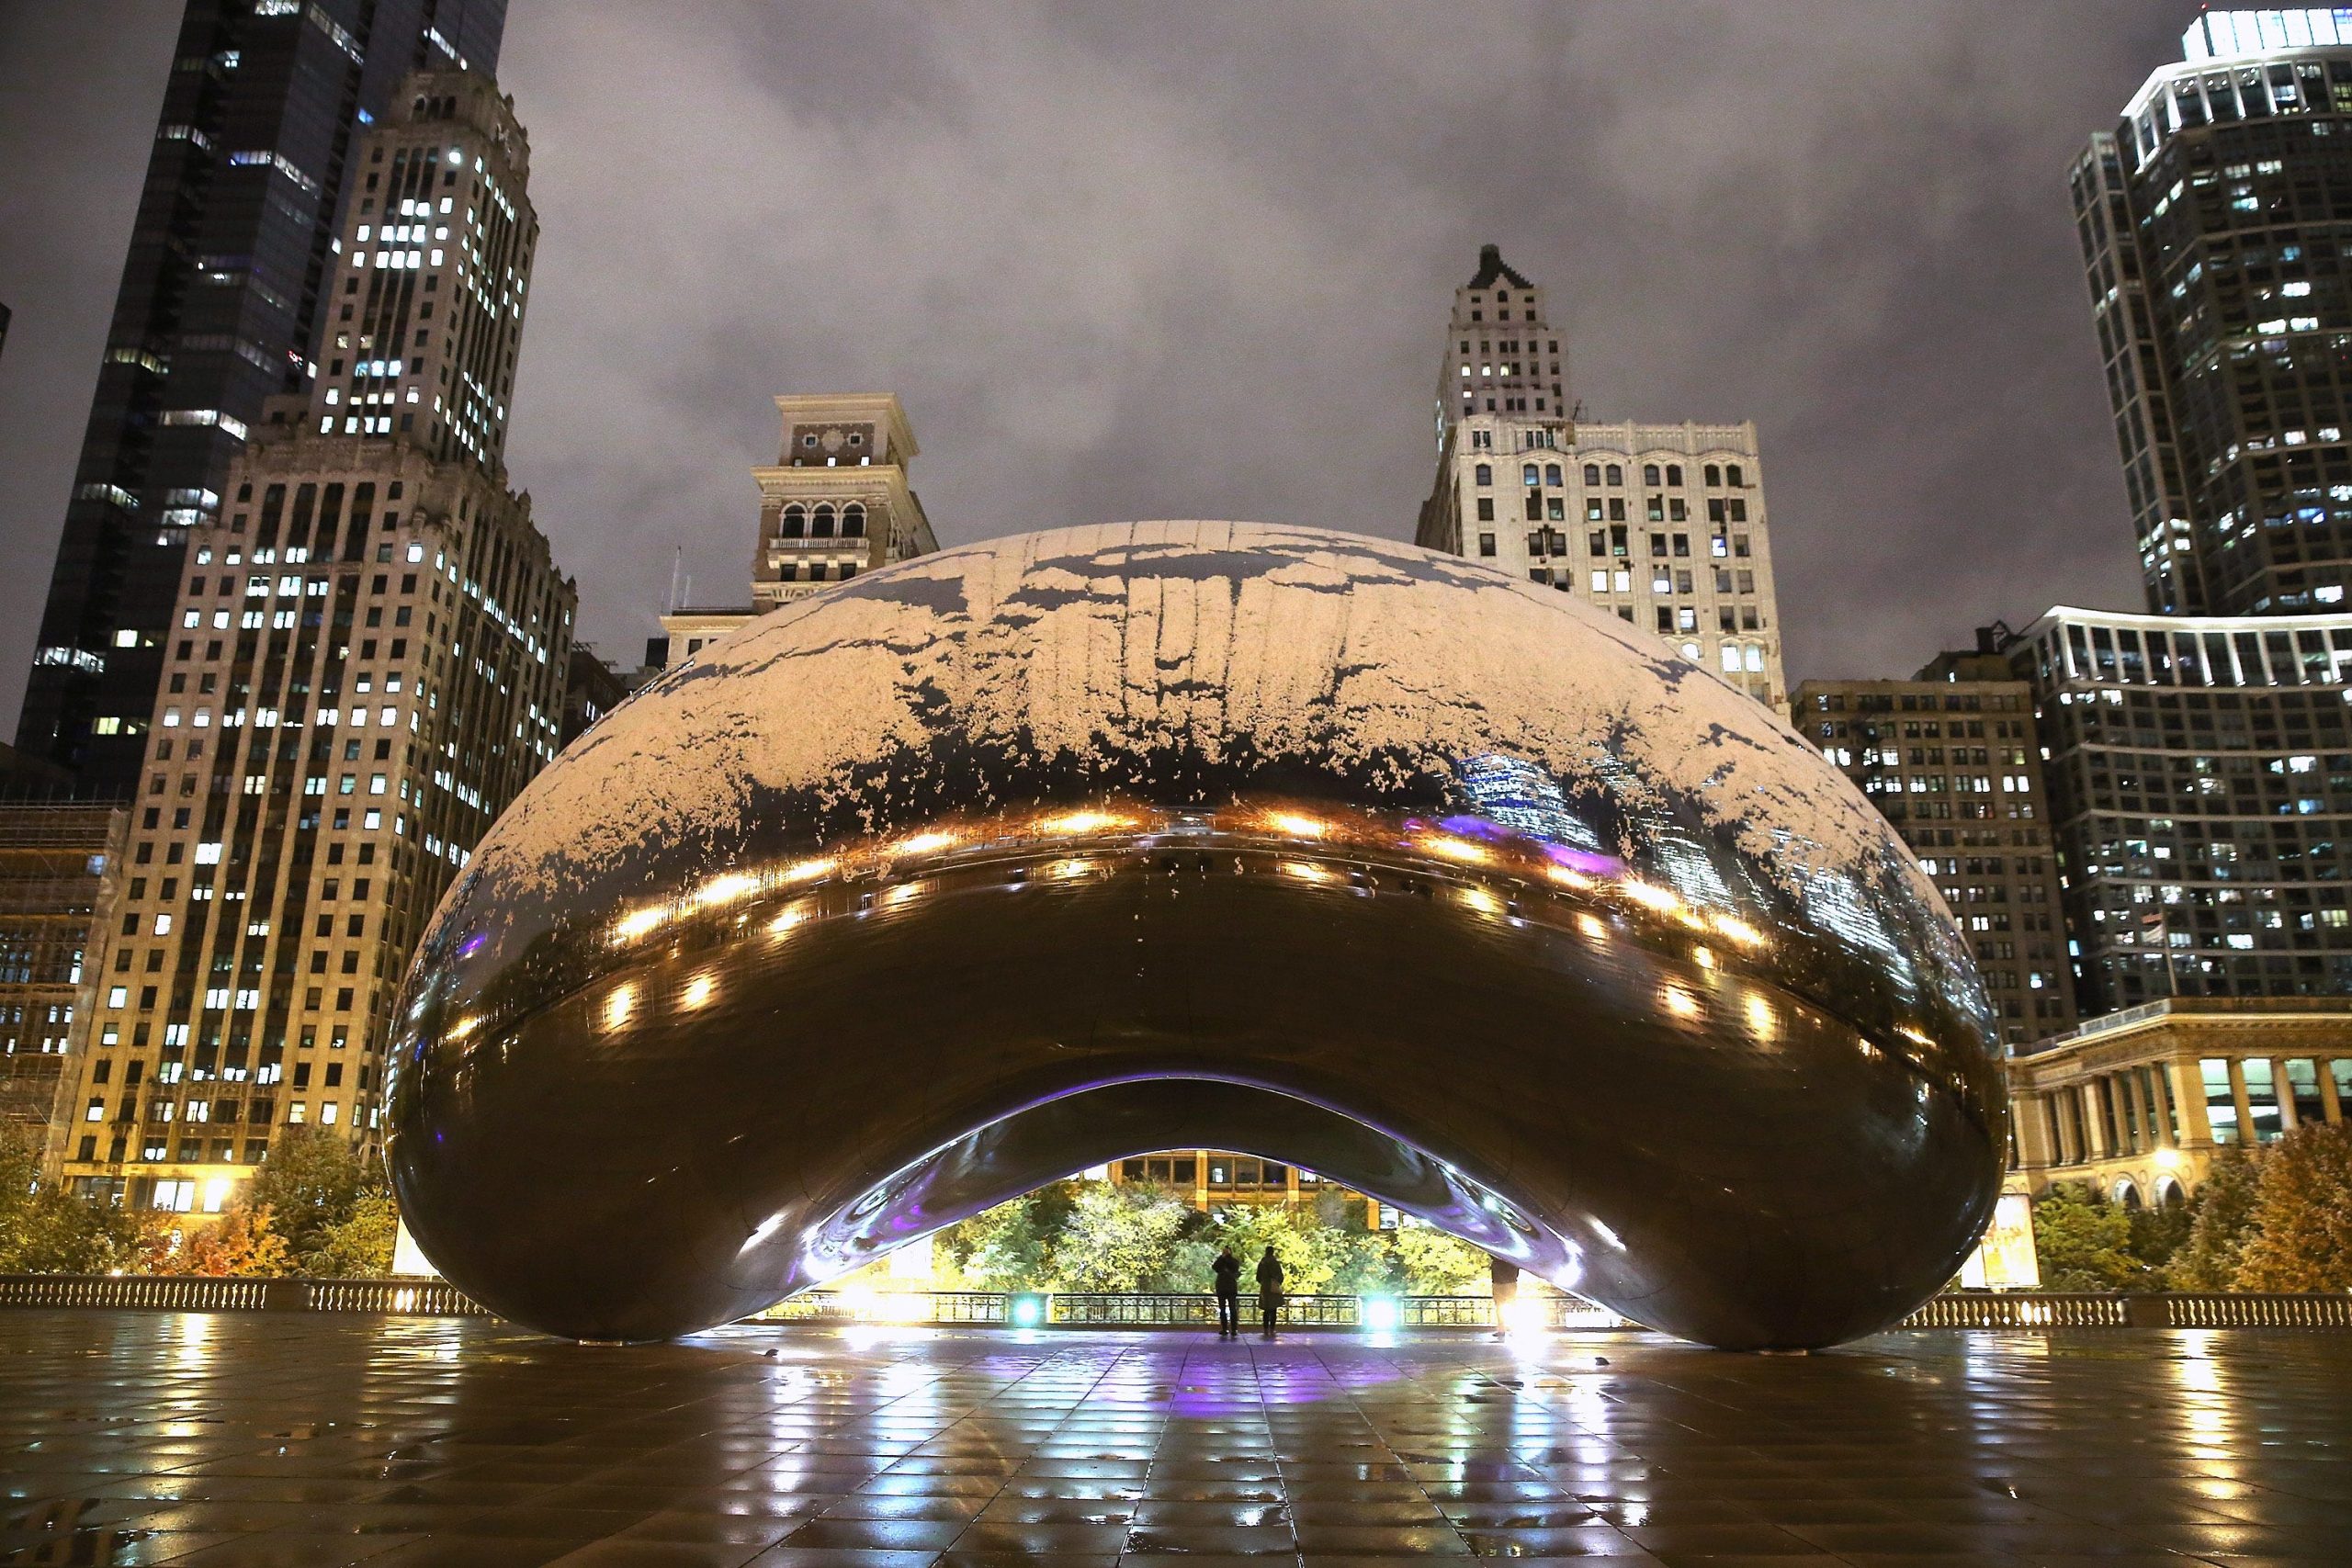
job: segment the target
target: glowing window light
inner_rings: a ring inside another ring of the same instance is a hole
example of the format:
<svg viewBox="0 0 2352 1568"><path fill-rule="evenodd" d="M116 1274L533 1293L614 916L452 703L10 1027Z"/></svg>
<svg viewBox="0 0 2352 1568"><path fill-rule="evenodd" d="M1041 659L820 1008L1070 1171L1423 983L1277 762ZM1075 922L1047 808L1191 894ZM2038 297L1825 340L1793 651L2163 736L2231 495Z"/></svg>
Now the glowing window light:
<svg viewBox="0 0 2352 1568"><path fill-rule="evenodd" d="M822 857L801 862L783 871L779 875L780 880L788 884L797 884L822 877L835 869L840 862L832 857Z"/></svg>
<svg viewBox="0 0 2352 1568"><path fill-rule="evenodd" d="M714 977L708 972L696 976L689 981L681 996L681 1006L689 1010L698 1009L707 1004L715 994L716 985Z"/></svg>
<svg viewBox="0 0 2352 1568"><path fill-rule="evenodd" d="M1935 1043L1931 1037L1915 1027L1908 1025L1902 1025L1897 1027L1896 1032L1905 1038L1919 1045L1932 1048Z"/></svg>
<svg viewBox="0 0 2352 1568"><path fill-rule="evenodd" d="M1400 1326L1401 1310L1399 1302L1393 1296L1365 1296L1361 1299L1359 1313L1361 1323L1367 1331L1377 1333L1393 1333Z"/></svg>
<svg viewBox="0 0 2352 1568"><path fill-rule="evenodd" d="M1483 846L1472 841L1445 835L1430 834L1420 839L1421 846L1430 852L1443 858L1464 863L1483 864L1490 859L1489 852Z"/></svg>
<svg viewBox="0 0 2352 1568"><path fill-rule="evenodd" d="M480 1021L478 1016L469 1014L458 1020L447 1032L445 1038L450 1041L460 1041L469 1036L479 1026Z"/></svg>
<svg viewBox="0 0 2352 1568"><path fill-rule="evenodd" d="M1681 987L1669 985L1662 988L1662 1000L1668 1010L1680 1017L1689 1018L1695 1017L1701 1012L1701 1006L1697 998Z"/></svg>
<svg viewBox="0 0 2352 1568"><path fill-rule="evenodd" d="M635 942L668 922L670 912L666 906L654 905L640 908L622 918L616 925L616 939L623 942Z"/></svg>
<svg viewBox="0 0 2352 1568"><path fill-rule="evenodd" d="M627 1024L634 1010L636 1000L636 986L624 985L614 991L607 999L604 1009L604 1026L608 1030L619 1029Z"/></svg>
<svg viewBox="0 0 2352 1568"><path fill-rule="evenodd" d="M1309 839L1322 839L1331 830L1329 824L1317 818L1288 813L1273 813L1269 819L1271 825L1283 833L1291 837Z"/></svg>
<svg viewBox="0 0 2352 1568"><path fill-rule="evenodd" d="M699 907L709 907L735 902L754 894L760 886L759 878L744 873L729 873L711 878L696 891L694 900Z"/></svg>

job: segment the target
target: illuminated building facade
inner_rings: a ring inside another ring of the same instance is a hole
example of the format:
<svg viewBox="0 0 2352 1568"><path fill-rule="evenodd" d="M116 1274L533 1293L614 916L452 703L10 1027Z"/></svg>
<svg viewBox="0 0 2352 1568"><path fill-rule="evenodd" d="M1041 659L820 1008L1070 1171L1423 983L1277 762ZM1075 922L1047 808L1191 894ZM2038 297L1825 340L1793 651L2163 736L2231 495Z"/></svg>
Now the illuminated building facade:
<svg viewBox="0 0 2352 1568"><path fill-rule="evenodd" d="M2062 889L2033 721L2033 690L2012 674L2002 656L1989 652L1943 655L1910 681L1818 681L1800 683L1793 700L1794 720L1801 732L1851 777L1915 851L1967 937L2000 1021L2002 1039L2011 1047L2072 1028L2077 1017L2062 909Z"/></svg>
<svg viewBox="0 0 2352 1568"><path fill-rule="evenodd" d="M1661 637L1689 660L1778 711L1787 701L1766 507L1754 424L1604 423L1574 417L1565 398L1560 342L1544 320L1541 290L1502 263L1490 245L1473 281L1458 290L1442 354L1437 411L1440 453L1434 489L1420 511L1415 540L1424 547L1468 557L1584 600Z"/></svg>
<svg viewBox="0 0 2352 1568"><path fill-rule="evenodd" d="M2156 70L2128 103L2116 131L2097 135L2072 172L2072 195L2150 608L2159 613L2229 615L2298 614L2342 609L2352 564L2352 277L2342 266L2342 231L2352 197L2352 14L2337 7L2254 11L2215 7L2200 14L2183 36L2183 62Z"/></svg>
<svg viewBox="0 0 2352 1568"><path fill-rule="evenodd" d="M2301 1123L2341 1124L2352 1116L2352 1002L2333 998L2229 998L2188 997L2161 1000L2095 1020L2036 1046L2007 1063L2018 1169L2037 1193L2059 1180L2090 1186L2120 1204L2134 1208L2182 1201L2202 1184L2218 1150L2234 1145L2259 1148Z"/></svg>
<svg viewBox="0 0 2352 1568"><path fill-rule="evenodd" d="M193 526L162 664L162 694L131 810L120 922L102 976L65 1174L137 1206L183 1213L220 1209L286 1125L330 1126L366 1147L375 1144L392 994L425 920L493 818L559 749L575 597L499 459L535 221L522 184L527 153L508 102L476 74L436 71L411 78L396 116L361 140L317 384L308 402L275 404L228 471L220 517Z"/></svg>
<svg viewBox="0 0 2352 1568"><path fill-rule="evenodd" d="M2352 990L2352 891L2346 881L2352 830L2352 616L2165 617L2056 608L2007 644L2013 670L2032 685L2082 1012L2088 1018L2164 997L2340 995Z"/></svg>
<svg viewBox="0 0 2352 1568"><path fill-rule="evenodd" d="M361 185L368 128L393 112L401 82L417 69L458 62L495 70L506 0L187 0L66 513L17 736L20 748L74 768L86 794L129 798L142 762L191 528L218 520L226 474L272 396L310 391L319 336L334 317L339 217Z"/></svg>
<svg viewBox="0 0 2352 1568"><path fill-rule="evenodd" d="M767 612L871 570L937 549L936 538L909 480L909 468L918 449L903 409L895 394L778 395L783 429L778 461L752 470L762 498L750 604L682 607L662 616L663 636L649 647L648 666L676 664Z"/></svg>

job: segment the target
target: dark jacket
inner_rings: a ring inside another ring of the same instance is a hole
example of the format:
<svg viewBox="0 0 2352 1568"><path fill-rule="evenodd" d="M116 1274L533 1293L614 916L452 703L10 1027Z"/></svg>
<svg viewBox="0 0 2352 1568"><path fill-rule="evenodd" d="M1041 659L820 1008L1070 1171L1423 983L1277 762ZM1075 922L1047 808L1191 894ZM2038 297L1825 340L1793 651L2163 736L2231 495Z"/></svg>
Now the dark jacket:
<svg viewBox="0 0 2352 1568"><path fill-rule="evenodd" d="M1238 1282L1241 1266L1239 1260L1229 1255L1219 1255L1213 1264L1216 1293L1221 1295L1238 1295Z"/></svg>
<svg viewBox="0 0 2352 1568"><path fill-rule="evenodd" d="M1283 1295L1283 1269L1277 1258L1270 1255L1261 1258L1257 1267L1256 1275L1261 1298L1279 1298Z"/></svg>

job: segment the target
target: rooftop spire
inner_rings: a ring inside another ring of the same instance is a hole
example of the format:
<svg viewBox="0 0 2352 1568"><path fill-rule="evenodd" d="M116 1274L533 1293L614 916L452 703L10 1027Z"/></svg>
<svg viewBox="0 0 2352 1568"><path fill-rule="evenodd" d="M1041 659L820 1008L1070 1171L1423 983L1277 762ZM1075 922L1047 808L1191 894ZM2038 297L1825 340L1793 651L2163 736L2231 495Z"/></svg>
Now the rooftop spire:
<svg viewBox="0 0 2352 1568"><path fill-rule="evenodd" d="M1498 245L1488 243L1481 246L1478 271L1467 286L1473 288L1482 288L1492 286L1499 279L1508 281L1512 287L1526 288L1532 287L1528 280L1502 261Z"/></svg>

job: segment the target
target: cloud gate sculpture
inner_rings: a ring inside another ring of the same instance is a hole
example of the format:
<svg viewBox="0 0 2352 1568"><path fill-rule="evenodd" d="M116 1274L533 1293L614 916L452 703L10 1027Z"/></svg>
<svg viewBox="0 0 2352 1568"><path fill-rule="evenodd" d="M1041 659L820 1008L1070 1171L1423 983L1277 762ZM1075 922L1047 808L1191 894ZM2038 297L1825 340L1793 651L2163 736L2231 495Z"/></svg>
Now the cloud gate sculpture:
<svg viewBox="0 0 2352 1568"><path fill-rule="evenodd" d="M1225 1146L1296 1164L1400 1208L1657 1329L1725 1348L1819 1347L1895 1321L1957 1271L1996 1196L2007 1117L1987 1005L1962 938L1900 841L1836 769L1767 712L1629 624L1467 561L1358 536L1229 523L1151 523L1038 533L919 558L775 611L646 688L548 768L488 836L435 917L403 990L394 1035L388 1156L414 1236L449 1280L498 1314L558 1335L606 1340L666 1337L741 1316L1049 1179L1149 1149Z"/></svg>

